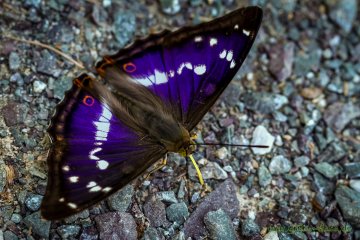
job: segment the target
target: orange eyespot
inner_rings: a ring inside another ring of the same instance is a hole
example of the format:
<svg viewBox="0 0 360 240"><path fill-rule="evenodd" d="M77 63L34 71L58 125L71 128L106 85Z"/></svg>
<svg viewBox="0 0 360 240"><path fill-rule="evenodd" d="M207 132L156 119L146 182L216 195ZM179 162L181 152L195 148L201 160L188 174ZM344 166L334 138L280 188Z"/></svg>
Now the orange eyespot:
<svg viewBox="0 0 360 240"><path fill-rule="evenodd" d="M124 71L130 73L134 72L136 69L136 65L131 62L124 64L123 67Z"/></svg>
<svg viewBox="0 0 360 240"><path fill-rule="evenodd" d="M89 107L93 106L94 102L94 98L91 96L87 95L83 98L83 103L87 106L91 106Z"/></svg>

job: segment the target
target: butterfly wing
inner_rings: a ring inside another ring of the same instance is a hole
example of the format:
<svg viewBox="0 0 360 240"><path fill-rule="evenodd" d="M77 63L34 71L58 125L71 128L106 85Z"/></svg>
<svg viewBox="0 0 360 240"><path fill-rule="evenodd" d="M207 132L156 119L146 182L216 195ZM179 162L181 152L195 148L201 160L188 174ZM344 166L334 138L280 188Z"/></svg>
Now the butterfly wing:
<svg viewBox="0 0 360 240"><path fill-rule="evenodd" d="M49 132L54 144L48 158L48 183L46 193L42 203L41 209L43 217L47 219L60 219L74 214L100 201L124 186L141 173L167 152L160 146L142 138L116 118L108 106L97 99L78 84L90 76L82 75L74 81L74 85L66 95L62 103L58 105L56 113L51 122Z"/></svg>
<svg viewBox="0 0 360 240"><path fill-rule="evenodd" d="M174 32L166 31L143 40L139 40L129 47L120 51L116 55L104 57L96 66L99 73L106 78L107 68L115 68L124 75L129 76L136 82L149 88L165 102L170 105L175 116L188 130L192 130L220 95L237 72L248 53L253 43L262 19L262 10L257 7L248 7L233 12L219 19L193 27L186 27Z"/></svg>

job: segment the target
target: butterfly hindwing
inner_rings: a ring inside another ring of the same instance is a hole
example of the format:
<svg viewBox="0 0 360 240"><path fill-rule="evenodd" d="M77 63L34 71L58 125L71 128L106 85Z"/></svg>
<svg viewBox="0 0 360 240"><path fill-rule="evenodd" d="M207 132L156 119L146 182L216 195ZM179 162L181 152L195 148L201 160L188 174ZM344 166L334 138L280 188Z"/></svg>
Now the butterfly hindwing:
<svg viewBox="0 0 360 240"><path fill-rule="evenodd" d="M66 95L64 100L58 107L49 129L54 145L48 157L48 184L46 194L42 204L42 215L47 219L59 219L76 213L98 202L125 185L144 171L159 158L164 155L166 151L154 144L141 139L134 131L130 129L115 117L111 109L77 84L74 85ZM83 75L73 81L76 83L90 77Z"/></svg>
<svg viewBox="0 0 360 240"><path fill-rule="evenodd" d="M136 82L149 88L166 103L171 105L175 116L189 131L197 124L223 91L239 69L252 45L261 22L262 12L259 7L250 7L237 10L219 19L193 27L186 27L174 32L167 31L143 40L139 40L129 47L112 56L108 56L102 61L97 64L97 69L101 75L106 77L106 68L115 68L124 75L129 76Z"/></svg>

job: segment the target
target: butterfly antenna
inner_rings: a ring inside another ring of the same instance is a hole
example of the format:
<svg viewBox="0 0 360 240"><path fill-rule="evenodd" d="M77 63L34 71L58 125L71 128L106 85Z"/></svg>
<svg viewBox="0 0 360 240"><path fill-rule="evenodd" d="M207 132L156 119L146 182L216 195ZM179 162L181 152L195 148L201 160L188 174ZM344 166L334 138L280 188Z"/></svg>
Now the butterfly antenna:
<svg viewBox="0 0 360 240"><path fill-rule="evenodd" d="M189 157L192 162L192 163L194 166L197 173L198 177L199 180L201 185L204 185L204 181L200 170L195 160L192 155L191 153L189 156Z"/></svg>
<svg viewBox="0 0 360 240"><path fill-rule="evenodd" d="M68 61L72 63L77 67L81 69L85 69L85 66L80 62L73 59L72 57L58 49L49 45L42 43L36 40L31 40L23 39L8 35L5 36L5 37L16 41L26 43L32 45L38 46L49 50L61 56Z"/></svg>
<svg viewBox="0 0 360 240"><path fill-rule="evenodd" d="M246 147L250 148L248 147L255 148L269 148L269 146L263 145L253 145L237 144L232 144L216 143L192 143L189 145L202 146L221 146L238 147Z"/></svg>

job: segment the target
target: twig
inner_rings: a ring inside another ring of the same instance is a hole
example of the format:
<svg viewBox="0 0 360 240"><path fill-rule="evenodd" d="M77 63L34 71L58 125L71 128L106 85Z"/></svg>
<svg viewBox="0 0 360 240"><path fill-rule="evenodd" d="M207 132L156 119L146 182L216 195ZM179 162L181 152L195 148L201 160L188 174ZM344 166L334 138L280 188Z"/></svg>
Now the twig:
<svg viewBox="0 0 360 240"><path fill-rule="evenodd" d="M79 68L81 69L85 69L84 65L81 63L75 60L71 57L58 49L46 44L40 42L36 40L30 40L22 39L11 36L6 35L5 37L13 40L30 44L42 47L54 52L59 55L61 56L75 65Z"/></svg>

